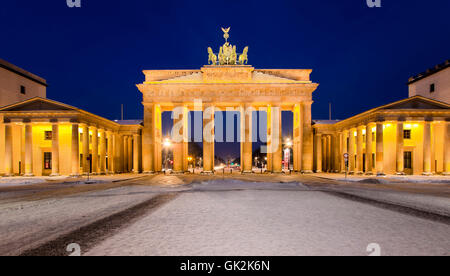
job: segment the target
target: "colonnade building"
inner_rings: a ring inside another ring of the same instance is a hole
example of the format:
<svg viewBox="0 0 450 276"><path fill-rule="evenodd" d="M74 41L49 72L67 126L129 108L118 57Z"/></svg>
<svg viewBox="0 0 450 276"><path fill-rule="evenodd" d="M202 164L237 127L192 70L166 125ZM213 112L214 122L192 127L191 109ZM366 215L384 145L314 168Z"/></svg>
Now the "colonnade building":
<svg viewBox="0 0 450 276"><path fill-rule="evenodd" d="M141 138L142 126L140 122L128 121L114 122L77 108L51 100L37 97L4 107L0 109L0 174L6 176L18 175L31 176L50 175L54 176L63 175L99 174L133 172L141 172Z"/></svg>
<svg viewBox="0 0 450 276"><path fill-rule="evenodd" d="M373 109L339 122L317 121L314 126L314 133L315 141L314 145L315 161L314 168L315 172L347 172L351 174L413 174L417 175L450 174L450 105L445 103L419 96L415 96L410 98ZM345 154L349 154L347 164Z"/></svg>

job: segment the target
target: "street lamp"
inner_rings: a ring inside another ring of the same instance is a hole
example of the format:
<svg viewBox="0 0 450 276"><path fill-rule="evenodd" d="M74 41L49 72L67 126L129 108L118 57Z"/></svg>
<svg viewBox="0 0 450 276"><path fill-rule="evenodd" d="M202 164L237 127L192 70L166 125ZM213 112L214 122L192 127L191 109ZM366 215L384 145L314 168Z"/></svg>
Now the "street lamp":
<svg viewBox="0 0 450 276"><path fill-rule="evenodd" d="M169 138L166 138L163 143L163 145L165 148L169 148L173 145L172 144Z"/></svg>
<svg viewBox="0 0 450 276"><path fill-rule="evenodd" d="M192 162L193 159L190 155L188 158L187 156L188 166L189 167L191 162ZM194 168L193 171L194 173Z"/></svg>
<svg viewBox="0 0 450 276"><path fill-rule="evenodd" d="M290 148L291 146L292 148L293 144L290 138L287 138L286 141L285 146L286 144L286 147Z"/></svg>

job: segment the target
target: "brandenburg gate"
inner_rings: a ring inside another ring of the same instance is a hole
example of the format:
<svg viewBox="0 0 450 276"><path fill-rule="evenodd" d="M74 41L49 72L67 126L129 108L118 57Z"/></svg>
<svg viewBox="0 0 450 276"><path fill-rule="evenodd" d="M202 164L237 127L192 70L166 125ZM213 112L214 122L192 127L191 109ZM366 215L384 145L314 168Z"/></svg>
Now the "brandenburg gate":
<svg viewBox="0 0 450 276"><path fill-rule="evenodd" d="M252 121L253 111L267 112L267 171L275 173L282 173L282 158L281 111L293 111L293 138L294 172L313 173L313 137L311 117L312 94L319 85L310 80L311 69L257 69L247 64L248 47L240 54L236 54L236 47L228 42L230 28L223 29L225 42L217 55L208 47L209 63L198 70L144 70L145 81L137 86L143 95L144 115L144 125L142 141L142 164L144 173L162 172L162 112L173 111L174 128L172 133L174 162L173 171L177 173L187 172L188 168L188 115L190 111L203 111L203 171L211 174L214 170L214 123L216 111L240 111L241 168L243 173L252 173Z"/></svg>

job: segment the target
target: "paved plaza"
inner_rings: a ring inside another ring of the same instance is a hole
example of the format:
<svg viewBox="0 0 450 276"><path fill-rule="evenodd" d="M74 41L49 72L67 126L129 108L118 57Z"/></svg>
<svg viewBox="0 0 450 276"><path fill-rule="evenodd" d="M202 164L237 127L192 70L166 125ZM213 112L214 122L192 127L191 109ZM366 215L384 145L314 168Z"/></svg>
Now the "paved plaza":
<svg viewBox="0 0 450 276"><path fill-rule="evenodd" d="M342 181L326 175L237 175L195 175L168 176L160 175L131 175L119 177L103 177L101 182L86 184L68 181L64 184L57 181L24 185L0 187L0 227L4 233L0 239L0 255L67 255L66 246L71 243L79 243L83 255L323 255L369 255L366 248L370 244L377 244L381 249L381 255L449 255L450 249L450 185L443 180L420 183L404 180L385 178L377 184L371 178L351 181Z"/></svg>

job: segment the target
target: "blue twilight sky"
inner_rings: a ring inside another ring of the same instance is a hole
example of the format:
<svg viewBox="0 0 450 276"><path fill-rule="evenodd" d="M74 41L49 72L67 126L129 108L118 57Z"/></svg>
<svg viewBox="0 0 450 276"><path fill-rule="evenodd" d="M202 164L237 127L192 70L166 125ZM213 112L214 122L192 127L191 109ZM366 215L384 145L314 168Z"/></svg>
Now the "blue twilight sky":
<svg viewBox="0 0 450 276"><path fill-rule="evenodd" d="M141 94L134 85L143 81L142 69L197 69L207 63L207 46L218 48L223 42L221 27L231 26L230 41L240 49L249 45L249 63L257 68L313 68L312 80L321 84L314 94L313 119L328 119L328 103L333 103L333 119L342 119L376 106L407 97L407 81L410 76L421 72L449 58L450 40L450 21L448 17L450 0L382 0L382 8L368 8L365 0L345 0L246 1L242 0L216 1L131 0L125 1L81 0L82 8L68 8L65 0L41 1L21 0L3 0L0 5L0 57L48 80L48 98L64 102L112 119L120 118L120 104L125 104L125 119L142 118Z"/></svg>

